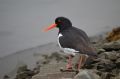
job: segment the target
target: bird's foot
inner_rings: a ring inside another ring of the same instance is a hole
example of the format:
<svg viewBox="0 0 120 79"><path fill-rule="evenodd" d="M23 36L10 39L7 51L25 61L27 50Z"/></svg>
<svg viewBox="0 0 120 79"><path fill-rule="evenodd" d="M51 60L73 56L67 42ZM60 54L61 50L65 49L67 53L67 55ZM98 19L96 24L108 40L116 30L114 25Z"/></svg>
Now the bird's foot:
<svg viewBox="0 0 120 79"><path fill-rule="evenodd" d="M71 64L67 64L66 67L67 70L73 69L72 65Z"/></svg>

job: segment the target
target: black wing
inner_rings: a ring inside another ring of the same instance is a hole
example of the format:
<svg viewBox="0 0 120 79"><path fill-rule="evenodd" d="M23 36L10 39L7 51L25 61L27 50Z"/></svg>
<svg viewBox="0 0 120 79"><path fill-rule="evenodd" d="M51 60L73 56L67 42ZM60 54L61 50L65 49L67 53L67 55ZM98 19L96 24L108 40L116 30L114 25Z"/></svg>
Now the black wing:
<svg viewBox="0 0 120 79"><path fill-rule="evenodd" d="M63 36L59 38L59 41L62 47L65 48L70 48L74 49L78 51L81 51L79 52L83 54L94 55L92 56L96 55L96 54L91 46L89 39L86 33L80 29L73 27L70 28L61 32Z"/></svg>

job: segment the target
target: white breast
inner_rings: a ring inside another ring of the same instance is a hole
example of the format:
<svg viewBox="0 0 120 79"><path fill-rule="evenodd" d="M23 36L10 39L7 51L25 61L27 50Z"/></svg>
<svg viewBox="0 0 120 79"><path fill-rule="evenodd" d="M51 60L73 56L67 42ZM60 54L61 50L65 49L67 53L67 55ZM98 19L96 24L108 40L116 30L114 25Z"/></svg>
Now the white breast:
<svg viewBox="0 0 120 79"><path fill-rule="evenodd" d="M62 48L59 42L59 38L63 36L60 32L58 35L58 37L57 41L60 48Z"/></svg>
<svg viewBox="0 0 120 79"><path fill-rule="evenodd" d="M60 43L59 42L59 38L63 36L61 33L59 34L58 35L58 44L59 46L65 53L75 55L76 53L74 52L80 52L71 48L65 48L61 47Z"/></svg>
<svg viewBox="0 0 120 79"><path fill-rule="evenodd" d="M58 38L62 36L63 36L60 32L58 35Z"/></svg>

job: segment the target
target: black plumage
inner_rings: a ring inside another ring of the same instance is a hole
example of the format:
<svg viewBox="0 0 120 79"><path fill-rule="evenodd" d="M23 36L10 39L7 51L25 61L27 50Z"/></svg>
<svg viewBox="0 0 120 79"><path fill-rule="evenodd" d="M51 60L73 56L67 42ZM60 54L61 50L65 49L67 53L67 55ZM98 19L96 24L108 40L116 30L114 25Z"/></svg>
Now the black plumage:
<svg viewBox="0 0 120 79"><path fill-rule="evenodd" d="M58 17L55 22L57 22L55 23L59 25L57 26L59 29L59 33L57 34L61 34L64 36L59 37L59 42L61 46L61 47L66 48L70 48L80 52L77 53L86 54L92 56L97 56L96 52L95 52L90 43L90 41L86 33L82 30L72 26L72 23L67 18L63 17Z"/></svg>
<svg viewBox="0 0 120 79"><path fill-rule="evenodd" d="M78 70L82 67L80 66L83 66L86 61L87 57L86 55L91 56L93 57L91 58L96 58L97 56L97 54L94 50L90 43L90 41L86 33L82 30L72 26L72 24L70 20L64 17L58 17L57 19L56 17L55 23L50 26L44 30L47 31L55 27L59 28L58 37L58 43L63 50L64 52L69 54L68 58L68 62L66 66L67 69L69 69L67 70L72 69L72 55L76 55L74 54L77 53L86 54L84 55L80 55L78 61L77 65L76 63Z"/></svg>
<svg viewBox="0 0 120 79"><path fill-rule="evenodd" d="M61 33L63 36L59 38L59 42L61 46L61 47L66 48L70 48L80 52L77 53L86 54L92 56L97 56L96 52L94 51L91 45L88 37L86 33L80 29L73 27L71 27L66 30L64 30L58 33Z"/></svg>

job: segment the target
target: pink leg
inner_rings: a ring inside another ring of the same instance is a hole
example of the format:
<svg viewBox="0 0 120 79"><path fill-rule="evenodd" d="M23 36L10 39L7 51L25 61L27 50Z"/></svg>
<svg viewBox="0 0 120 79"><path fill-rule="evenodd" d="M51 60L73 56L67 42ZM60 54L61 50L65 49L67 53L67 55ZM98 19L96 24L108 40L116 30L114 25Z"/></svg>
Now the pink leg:
<svg viewBox="0 0 120 79"><path fill-rule="evenodd" d="M81 55L78 63L78 71L81 67L82 61L82 57Z"/></svg>
<svg viewBox="0 0 120 79"><path fill-rule="evenodd" d="M66 66L67 69L72 69L72 58L70 54L68 57L68 62Z"/></svg>
<svg viewBox="0 0 120 79"><path fill-rule="evenodd" d="M87 57L83 55L81 55L78 62L78 71L83 65L84 67L84 65L86 61Z"/></svg>

